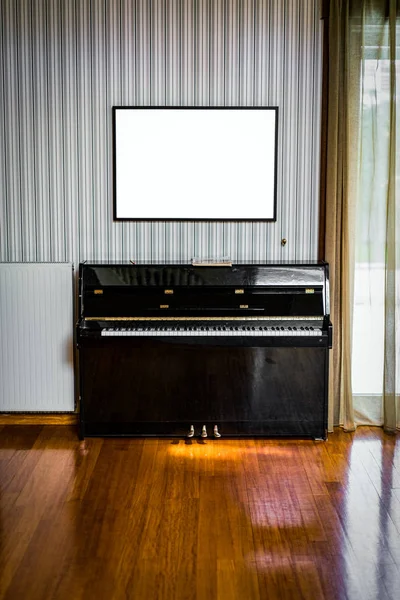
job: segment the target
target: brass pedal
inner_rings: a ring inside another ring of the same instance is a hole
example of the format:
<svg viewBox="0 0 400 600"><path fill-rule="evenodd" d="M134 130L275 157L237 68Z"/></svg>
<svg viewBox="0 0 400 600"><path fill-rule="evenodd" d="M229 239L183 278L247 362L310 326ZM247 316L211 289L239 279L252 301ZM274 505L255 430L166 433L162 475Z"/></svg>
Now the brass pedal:
<svg viewBox="0 0 400 600"><path fill-rule="evenodd" d="M194 435L194 427L195 426L191 425L189 430L187 434L187 438L192 438Z"/></svg>
<svg viewBox="0 0 400 600"><path fill-rule="evenodd" d="M207 426L203 425L201 433L201 437L203 438L207 438L208 436L207 432L206 427Z"/></svg>
<svg viewBox="0 0 400 600"><path fill-rule="evenodd" d="M221 435L218 430L218 426L216 425L214 425L214 431L213 431L215 439L216 438L221 438Z"/></svg>

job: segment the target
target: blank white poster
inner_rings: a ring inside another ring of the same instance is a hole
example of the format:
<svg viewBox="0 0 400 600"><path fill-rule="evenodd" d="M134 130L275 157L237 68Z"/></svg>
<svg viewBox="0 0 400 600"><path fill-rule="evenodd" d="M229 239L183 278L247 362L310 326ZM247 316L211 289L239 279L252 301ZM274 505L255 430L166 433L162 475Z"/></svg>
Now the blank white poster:
<svg viewBox="0 0 400 600"><path fill-rule="evenodd" d="M275 220L275 194L277 109L231 108L216 109L168 108L115 108L114 120L115 160L115 215L116 219L191 220Z"/></svg>

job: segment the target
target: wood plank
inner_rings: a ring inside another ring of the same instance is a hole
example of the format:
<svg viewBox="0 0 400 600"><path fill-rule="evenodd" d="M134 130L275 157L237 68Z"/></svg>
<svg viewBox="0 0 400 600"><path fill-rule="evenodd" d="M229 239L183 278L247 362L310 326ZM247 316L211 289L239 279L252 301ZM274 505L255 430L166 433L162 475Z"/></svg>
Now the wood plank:
<svg viewBox="0 0 400 600"><path fill-rule="evenodd" d="M0 430L0 599L75 598L205 600L211 598L281 599L374 600L395 600L400 584L400 445L398 436L388 436L377 428L360 428L351 435L337 429L327 442L296 440L243 440L91 439L79 441L74 427L6 425Z"/></svg>
<svg viewBox="0 0 400 600"><path fill-rule="evenodd" d="M0 425L74 425L78 424L79 415L75 413L67 413L63 414L59 413L51 413L53 414L45 413L42 414L38 413L0 413Z"/></svg>

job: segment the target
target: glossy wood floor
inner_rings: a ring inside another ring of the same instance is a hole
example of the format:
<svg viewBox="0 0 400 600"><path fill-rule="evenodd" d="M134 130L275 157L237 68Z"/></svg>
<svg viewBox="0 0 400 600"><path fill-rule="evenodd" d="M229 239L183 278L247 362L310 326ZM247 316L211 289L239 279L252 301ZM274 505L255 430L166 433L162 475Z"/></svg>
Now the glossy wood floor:
<svg viewBox="0 0 400 600"><path fill-rule="evenodd" d="M400 592L400 438L386 435L379 429L359 428L354 435L336 431L327 442L299 441L194 440L189 444L182 440L95 439L79 442L74 428L58 426L0 426L0 597L12 600L77 599L199 599L298 599L399 600Z"/></svg>

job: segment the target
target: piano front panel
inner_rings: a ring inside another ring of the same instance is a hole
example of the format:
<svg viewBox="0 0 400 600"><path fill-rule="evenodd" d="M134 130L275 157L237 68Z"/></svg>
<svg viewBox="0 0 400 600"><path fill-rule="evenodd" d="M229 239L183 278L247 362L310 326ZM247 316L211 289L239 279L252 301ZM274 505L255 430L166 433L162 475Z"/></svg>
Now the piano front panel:
<svg viewBox="0 0 400 600"><path fill-rule="evenodd" d="M164 315L178 316L207 314L212 317L221 314L241 316L252 315L322 316L326 310L326 266L313 264L308 266L278 265L240 265L232 267L193 267L189 265L82 265L80 270L81 284L81 312L86 317L102 318L119 316L156 315L162 311Z"/></svg>
<svg viewBox="0 0 400 600"><path fill-rule="evenodd" d="M99 319L109 317L143 315L153 316L161 313L167 316L203 315L214 316L223 315L230 316L262 315L278 316L283 314L287 316L306 316L321 315L323 311L323 287L313 288L298 288L284 291L276 289L260 289L254 290L243 288L214 289L206 288L190 289L174 288L149 288L134 290L130 288L118 288L110 289L98 287L88 292L85 297L85 316Z"/></svg>
<svg viewBox="0 0 400 600"><path fill-rule="evenodd" d="M222 346L170 343L160 340L142 339L118 340L106 337L101 344L88 340L81 350L81 362L84 404L84 435L186 435L191 424L199 434L201 426L206 424L210 435L216 423L222 435L269 435L325 437L327 352L325 348L307 347L270 347Z"/></svg>

